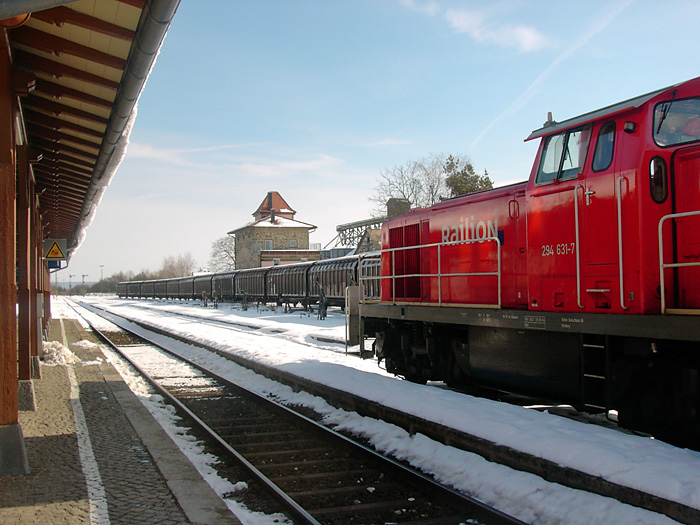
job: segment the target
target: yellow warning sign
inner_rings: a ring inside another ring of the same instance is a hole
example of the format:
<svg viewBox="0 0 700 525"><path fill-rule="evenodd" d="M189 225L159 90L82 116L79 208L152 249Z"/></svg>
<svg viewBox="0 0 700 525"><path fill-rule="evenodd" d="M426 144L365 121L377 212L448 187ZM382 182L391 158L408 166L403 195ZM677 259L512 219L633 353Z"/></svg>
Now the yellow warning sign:
<svg viewBox="0 0 700 525"><path fill-rule="evenodd" d="M50 260L66 260L66 241L63 239L48 239L44 241L44 258Z"/></svg>
<svg viewBox="0 0 700 525"><path fill-rule="evenodd" d="M57 242L54 242L47 253L46 256L47 259L65 259L65 256L59 247Z"/></svg>

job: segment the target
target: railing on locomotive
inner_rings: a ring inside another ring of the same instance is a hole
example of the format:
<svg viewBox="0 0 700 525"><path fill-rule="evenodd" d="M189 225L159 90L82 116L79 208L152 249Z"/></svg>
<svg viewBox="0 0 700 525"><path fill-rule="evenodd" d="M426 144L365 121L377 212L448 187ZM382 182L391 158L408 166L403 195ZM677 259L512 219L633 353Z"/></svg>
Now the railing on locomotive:
<svg viewBox="0 0 700 525"><path fill-rule="evenodd" d="M700 210L697 211L669 214L662 217L659 222L658 229L659 251L660 288L661 310L661 314L669 313L666 307L665 294L665 281L664 270L667 268L676 268L700 266L700 261L683 263L665 263L663 251L664 246L663 241L663 228L664 222L670 219L674 220L692 216L700 215Z"/></svg>
<svg viewBox="0 0 700 525"><path fill-rule="evenodd" d="M367 257L361 257L358 264L357 275L361 290L360 295L360 303L378 302L380 299L380 294L381 276L368 273L366 269L371 269L375 271L380 268L381 262L381 256L371 256ZM366 290L376 291L376 293L370 295L371 299L367 298ZM373 283L368 286L364 283Z"/></svg>
<svg viewBox="0 0 700 525"><path fill-rule="evenodd" d="M381 261L381 257L370 257L362 259L359 265L358 272L360 283L374 281L379 281L380 285L383 280L392 279L392 304L396 304L396 278L427 277L438 278L438 303L423 303L442 305L442 282L444 278L461 277L497 276L497 293L498 299L496 304L465 304L460 306L500 309L502 301L501 292L501 282L502 278L501 265L501 245L498 237L491 236L478 239L472 239L434 243L385 249L381 249L381 254L391 253L391 275L385 276L366 276L362 273L365 261ZM496 242L497 270L493 272L471 272L441 273L441 251L443 247L464 244L482 243L485 242ZM438 254L438 272L434 274L411 274L395 275L395 252L414 249L432 248L437 246ZM364 290L360 298L361 303L378 301L365 301Z"/></svg>

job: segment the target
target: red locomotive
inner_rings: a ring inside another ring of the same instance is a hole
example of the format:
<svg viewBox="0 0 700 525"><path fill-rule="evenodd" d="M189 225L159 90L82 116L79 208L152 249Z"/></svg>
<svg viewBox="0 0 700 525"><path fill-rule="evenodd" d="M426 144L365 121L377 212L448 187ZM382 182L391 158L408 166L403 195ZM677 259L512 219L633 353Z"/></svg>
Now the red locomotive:
<svg viewBox="0 0 700 525"><path fill-rule="evenodd" d="M617 410L621 424L700 445L700 274L700 82L698 78L559 123L550 120L525 140L542 139L528 182L455 198L387 221L382 230L381 301L363 303L361 311L367 334L376 335L375 350L390 371L414 381L443 380L455 385L480 386L549 397L591 411Z"/></svg>

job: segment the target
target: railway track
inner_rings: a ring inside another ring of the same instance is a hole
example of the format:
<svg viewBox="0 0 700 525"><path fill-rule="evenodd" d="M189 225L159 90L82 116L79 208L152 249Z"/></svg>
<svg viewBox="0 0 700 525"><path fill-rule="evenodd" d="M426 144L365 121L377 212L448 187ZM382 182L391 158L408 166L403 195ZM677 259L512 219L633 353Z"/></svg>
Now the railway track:
<svg viewBox="0 0 700 525"><path fill-rule="evenodd" d="M308 418L232 383L221 377L151 341L130 352L130 347L112 343L107 336L93 326L93 330L126 359L163 395L216 443L220 449L266 488L285 514L296 523L350 524L355 523L412 523L419 524L486 523L503 524L520 522L473 499L456 492L323 426ZM142 363L155 362L152 353L166 352L180 370L186 365L190 372L178 381L159 376Z"/></svg>
<svg viewBox="0 0 700 525"><path fill-rule="evenodd" d="M640 433L620 427L615 419L581 412L568 405L560 405L546 399L514 395L510 393L485 388L471 390L466 392L472 395L507 403L539 411L545 411L551 414L608 428L628 434L638 434ZM179 312L161 310L141 304L133 304L132 308L199 325L209 325L237 332L263 331L264 329L258 325L221 319L209 319L205 317ZM349 352L340 348L345 343L329 338L310 336L320 343L328 343L339 348L321 346L305 341L294 341L298 344L305 345L317 350L322 349L362 358L367 358L368 353ZM437 388L443 388L461 392L465 390L451 388L446 385L434 383L430 386ZM369 353L374 358L373 353Z"/></svg>
<svg viewBox="0 0 700 525"><path fill-rule="evenodd" d="M498 463L517 470L534 474L549 482L615 499L632 506L663 514L682 523L697 523L697 510L684 504L591 474L481 438L426 419L417 418L409 413L382 405L360 395L352 394L328 384L308 380L279 368L248 359L244 357L217 349L215 345L201 344L204 348L274 381L288 385L296 391L300 390L325 399L330 405L403 428L412 434L419 433L439 442L476 454L493 463ZM130 321L137 330L144 329L188 343L190 338L170 333L143 321ZM95 305L84 304L85 308L100 311Z"/></svg>

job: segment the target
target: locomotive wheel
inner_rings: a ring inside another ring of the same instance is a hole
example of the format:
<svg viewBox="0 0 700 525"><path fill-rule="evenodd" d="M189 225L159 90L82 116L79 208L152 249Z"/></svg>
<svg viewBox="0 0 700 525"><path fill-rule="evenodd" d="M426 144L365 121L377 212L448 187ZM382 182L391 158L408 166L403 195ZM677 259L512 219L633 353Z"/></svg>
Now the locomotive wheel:
<svg viewBox="0 0 700 525"><path fill-rule="evenodd" d="M411 366L406 372L403 376L405 379L411 382L426 385L427 381L421 372L420 368Z"/></svg>

